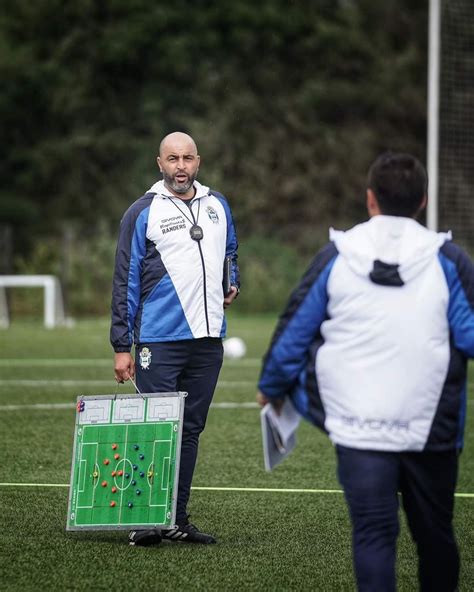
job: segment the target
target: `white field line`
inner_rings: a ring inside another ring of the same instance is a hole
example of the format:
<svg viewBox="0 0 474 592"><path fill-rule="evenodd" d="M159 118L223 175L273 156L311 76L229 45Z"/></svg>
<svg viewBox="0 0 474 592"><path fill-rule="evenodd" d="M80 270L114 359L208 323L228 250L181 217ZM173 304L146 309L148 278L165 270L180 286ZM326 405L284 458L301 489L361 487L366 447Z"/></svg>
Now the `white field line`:
<svg viewBox="0 0 474 592"><path fill-rule="evenodd" d="M76 407L76 403L39 403L35 404L20 404L0 405L0 412L5 411L28 410L59 410L72 409ZM245 409L243 408L254 409L259 408L258 404L254 402L236 402L229 401L225 402L217 402L211 403L211 407L215 409ZM468 406L474 405L474 400L467 401Z"/></svg>
<svg viewBox="0 0 474 592"><path fill-rule="evenodd" d="M113 386L114 381L110 379L106 380L96 379L98 380L62 379L6 379L4 380L0 380L0 387L11 387L15 386L32 387L59 387L82 386ZM254 387L256 386L254 381L224 381L218 381L217 388L243 388Z"/></svg>
<svg viewBox="0 0 474 592"><path fill-rule="evenodd" d="M0 359L0 367L71 367L75 366L82 367L89 367L93 366L100 367L108 367L113 368L113 360L112 356L109 358L94 358L90 359L84 358L56 358L52 359L34 358L22 358ZM224 358L224 367L228 366L241 367L259 367L263 361L259 358L245 358L235 360Z"/></svg>
<svg viewBox="0 0 474 592"><path fill-rule="evenodd" d="M118 524L120 525L122 524L123 508L124 510L123 500L125 488L123 487L126 479L125 475L123 475L121 480L120 489L120 506ZM125 436L125 450L128 446L128 439L129 425L126 425ZM126 462L130 463L130 459L122 459L124 472L126 471ZM116 482L115 477L114 478L114 482ZM132 467L133 469L133 464Z"/></svg>
<svg viewBox="0 0 474 592"><path fill-rule="evenodd" d="M76 403L39 403L35 404L20 404L0 405L0 412L5 411L28 410L56 410L73 409L76 407ZM257 403L251 402L216 402L211 404L211 408L222 409L228 409L249 408L253 409L259 407Z"/></svg>
<svg viewBox="0 0 474 592"><path fill-rule="evenodd" d="M0 405L0 412L5 411L28 410L59 410L72 409L76 407L76 403L40 403L30 404L27 403L23 404L16 404ZM260 407L257 403L249 401L250 402L240 402L226 401L224 402L215 402L211 403L211 407L217 409L240 409L244 408L253 409ZM467 401L467 406L471 406L474 405L474 400Z"/></svg>
<svg viewBox="0 0 474 592"><path fill-rule="evenodd" d="M207 487L193 486L191 489L198 491L238 492L249 493L298 493L321 494L341 494L344 492L339 489L326 489L280 488L239 487ZM27 488L31 487L50 488L69 488L69 484L33 483L24 483L0 482L0 487L23 487ZM474 493L466 493L461 492L455 493L455 497L460 498L474 498Z"/></svg>

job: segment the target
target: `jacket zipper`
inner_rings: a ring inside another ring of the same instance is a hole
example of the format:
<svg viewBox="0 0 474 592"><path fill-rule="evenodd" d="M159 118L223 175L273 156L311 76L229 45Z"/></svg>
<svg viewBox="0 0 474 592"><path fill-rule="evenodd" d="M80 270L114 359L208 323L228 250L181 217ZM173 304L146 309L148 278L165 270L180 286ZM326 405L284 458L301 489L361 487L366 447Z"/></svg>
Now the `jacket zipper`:
<svg viewBox="0 0 474 592"><path fill-rule="evenodd" d="M201 261L203 273L203 281L204 303L204 308L206 324L207 331L207 335L210 336L210 332L208 312L207 299L207 291L206 272L204 259L201 245L200 241L196 241L198 245ZM193 212L192 207L189 207L193 219L193 223L197 225L197 222Z"/></svg>

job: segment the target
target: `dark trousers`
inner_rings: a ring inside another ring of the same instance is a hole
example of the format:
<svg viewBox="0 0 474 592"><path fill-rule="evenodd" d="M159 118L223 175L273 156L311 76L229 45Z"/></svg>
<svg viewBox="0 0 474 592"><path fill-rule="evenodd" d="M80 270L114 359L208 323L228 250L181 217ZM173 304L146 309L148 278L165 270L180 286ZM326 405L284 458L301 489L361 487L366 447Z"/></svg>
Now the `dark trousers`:
<svg viewBox="0 0 474 592"><path fill-rule="evenodd" d="M144 393L186 391L188 395L185 400L180 463L176 518L177 523L187 521L187 504L189 499L192 480L197 457L199 436L204 429L209 409L217 382L223 358L222 340L217 338L202 338L198 339L152 344L140 344L136 351L136 379L139 390ZM140 352L145 345L151 352L151 362L147 368L141 368Z"/></svg>
<svg viewBox="0 0 474 592"><path fill-rule="evenodd" d="M361 450L337 446L338 474L349 508L353 532L353 556L358 590L362 592L394 592L396 588L395 570L396 550L396 540L399 532L398 511L399 504L397 491L401 493L403 507L418 552L420 589L424 592L453 592L457 586L459 570L459 557L452 524L458 459L456 451L440 452L415 452L397 453Z"/></svg>

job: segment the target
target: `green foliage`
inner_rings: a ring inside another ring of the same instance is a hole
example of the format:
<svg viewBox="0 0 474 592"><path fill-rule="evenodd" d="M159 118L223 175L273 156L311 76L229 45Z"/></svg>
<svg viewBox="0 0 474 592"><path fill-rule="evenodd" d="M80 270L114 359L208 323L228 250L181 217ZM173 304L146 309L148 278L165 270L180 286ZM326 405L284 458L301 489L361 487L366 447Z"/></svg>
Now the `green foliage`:
<svg viewBox="0 0 474 592"><path fill-rule="evenodd" d="M37 243L28 258L19 258L17 262L18 272L26 274L53 274L61 278L67 314L74 316L95 315L107 315L110 309L113 265L116 242L102 227L98 227L92 236L74 236L70 240L51 238ZM11 300L13 312L40 313L37 293L18 289Z"/></svg>
<svg viewBox="0 0 474 592"><path fill-rule="evenodd" d="M108 236L100 233L89 242L83 243L74 253L73 257L71 278L68 286L69 304L70 310L79 315L90 314L108 314L110 309L112 279L115 248L115 240Z"/></svg>
<svg viewBox="0 0 474 592"><path fill-rule="evenodd" d="M425 153L426 57L427 3L421 0L349 1L226 0L220 2L177 0L173 3L120 0L61 2L57 0L20 0L4 4L0 21L0 127L5 153L0 162L0 221L14 227L15 253L32 262L37 241L61 235L63 226L72 222L81 234L101 220L114 229L127 206L144 192L158 176L155 158L161 136L178 128L194 135L202 157L200 180L230 197L243 249L248 237L264 235L294 246L302 253L313 250L313 236L325 236L329 225L346 227L365 218L364 188L366 168L380 150L388 148L409 150L423 158Z"/></svg>
<svg viewBox="0 0 474 592"><path fill-rule="evenodd" d="M18 256L15 263L18 273L23 274L51 274L56 276L60 275L61 268L60 253L60 246L56 239L52 238L47 240L38 242L28 257ZM43 313L43 301L44 295L39 288L32 289L18 288L8 289L7 295L9 302L9 311L14 321L17 314L22 317L26 316L31 317L41 317Z"/></svg>
<svg viewBox="0 0 474 592"><path fill-rule="evenodd" d="M239 263L241 267L241 278L242 290L237 301L233 305L234 309L241 312L275 312L281 310L302 274L304 269L303 259L297 252L294 247L285 246L275 240L258 237L252 237L244 241L239 249Z"/></svg>

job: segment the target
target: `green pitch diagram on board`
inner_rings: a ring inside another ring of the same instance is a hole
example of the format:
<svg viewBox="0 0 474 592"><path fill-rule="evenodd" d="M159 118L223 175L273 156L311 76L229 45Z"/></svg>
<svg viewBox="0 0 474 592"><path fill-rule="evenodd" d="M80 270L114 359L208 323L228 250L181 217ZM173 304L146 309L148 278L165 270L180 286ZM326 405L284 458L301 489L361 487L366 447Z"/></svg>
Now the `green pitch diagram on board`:
<svg viewBox="0 0 474 592"><path fill-rule="evenodd" d="M68 511L67 530L83 530L128 529L132 527L174 526L183 413L185 392L160 394L91 396L78 398Z"/></svg>

